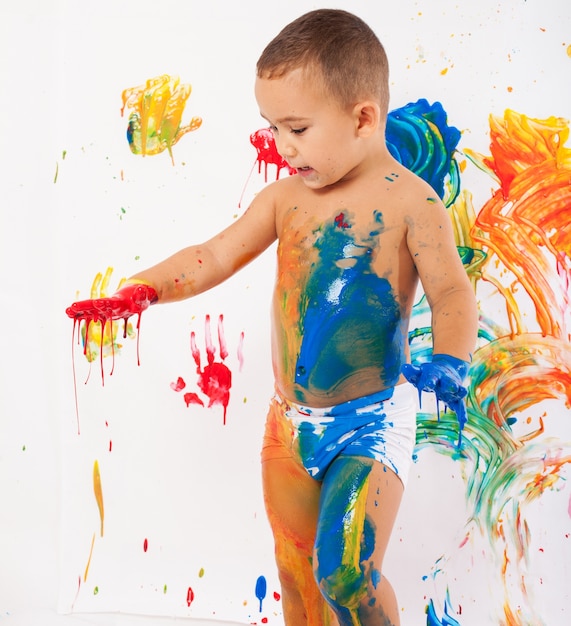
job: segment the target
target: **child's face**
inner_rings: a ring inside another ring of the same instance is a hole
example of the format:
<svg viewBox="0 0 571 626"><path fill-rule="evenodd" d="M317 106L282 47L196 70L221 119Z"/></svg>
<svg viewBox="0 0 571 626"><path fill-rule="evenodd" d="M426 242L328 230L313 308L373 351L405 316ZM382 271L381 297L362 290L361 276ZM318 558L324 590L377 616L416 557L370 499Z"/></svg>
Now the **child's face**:
<svg viewBox="0 0 571 626"><path fill-rule="evenodd" d="M290 166L297 169L299 175L307 186L314 189L320 189L344 179L353 173L362 159L359 137L357 130L358 122L350 110L343 109L324 89L320 81L312 80L302 68L293 70L281 77L269 79L257 77L255 88L255 93L261 114L269 123L274 135L277 150Z"/></svg>

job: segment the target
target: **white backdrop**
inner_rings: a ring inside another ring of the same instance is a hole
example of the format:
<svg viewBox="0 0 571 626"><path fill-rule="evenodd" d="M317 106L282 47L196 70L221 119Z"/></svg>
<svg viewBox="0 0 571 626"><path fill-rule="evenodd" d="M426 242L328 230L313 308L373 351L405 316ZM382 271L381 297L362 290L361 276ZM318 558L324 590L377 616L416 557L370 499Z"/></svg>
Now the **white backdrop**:
<svg viewBox="0 0 571 626"><path fill-rule="evenodd" d="M27 0L0 8L1 129L1 261L2 340L0 424L0 620L25 608L56 605L61 613L112 612L283 625L270 535L263 508L259 471L259 447L267 403L272 391L268 334L268 309L274 269L273 249L219 289L188 302L152 309L142 317L139 367L135 339L127 338L113 357L103 358L104 386L99 362L87 363L63 310L75 299L89 297L94 277L112 267L108 293L125 277L188 244L205 239L237 217L265 181L248 136L263 125L253 95L254 63L265 44L290 20L320 4L298 0L287 2L116 1L84 2ZM535 266L523 246L519 262L510 267L509 238L497 251L473 240L461 244L482 248L494 258L482 275L473 275L482 314L482 334L472 373L471 420L464 457L457 456L446 434L425 404L416 462L385 567L402 604L402 624L525 624L563 626L571 620L571 504L568 477L571 458L569 322L569 181L547 225L538 221L535 242L546 262ZM531 132L527 120L544 120L542 128L560 140L558 172L571 172L571 161L564 148L571 111L571 10L564 0L478 2L354 0L334 3L360 15L377 31L391 62L391 110L421 99L442 103L450 124L463 132L457 154L463 190L469 193L478 215L500 185L492 175L476 166L477 154L490 155L490 114L502 119L507 108L520 114L513 153L524 163L526 136L539 163L550 161L540 132ZM193 86L182 119L201 116L204 123L173 146L173 162L166 151L144 157L131 153L126 137L127 115L121 117L122 91L165 73ZM221 406L187 405L171 385L182 376L189 392L199 393L189 335L193 331L205 362L206 316L210 316L218 358L217 320L221 314L233 381L225 425ZM536 313L542 304L556 322L547 334ZM105 511L99 510L92 476L97 462ZM524 278L544 278L546 287L535 294ZM255 584L262 576L268 584L264 597ZM536 356L528 375L524 367L528 355Z"/></svg>

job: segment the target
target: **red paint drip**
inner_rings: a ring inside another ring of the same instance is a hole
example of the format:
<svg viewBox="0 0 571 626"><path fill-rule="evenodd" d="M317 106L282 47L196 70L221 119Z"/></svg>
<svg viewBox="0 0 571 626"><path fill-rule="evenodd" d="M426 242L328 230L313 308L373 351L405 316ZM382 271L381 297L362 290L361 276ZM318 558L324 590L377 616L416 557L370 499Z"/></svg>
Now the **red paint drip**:
<svg viewBox="0 0 571 626"><path fill-rule="evenodd" d="M276 180L278 180L282 169L286 169L290 175L296 174L297 170L289 166L286 160L283 159L277 150L273 134L269 128L264 128L256 131L250 135L250 142L257 151L257 156L252 166L252 168L245 184L238 205L240 208L246 187L257 162L258 165L258 173L261 173L262 164L264 164L264 181L268 182L268 165L276 165L277 169L276 174Z"/></svg>
<svg viewBox="0 0 571 626"><path fill-rule="evenodd" d="M187 596L186 601L187 601L187 605L189 608L194 600L194 593L191 587L189 587L187 592Z"/></svg>
<svg viewBox="0 0 571 626"><path fill-rule="evenodd" d="M280 601L281 597L281 595L277 592L274 591L273 596L276 601Z"/></svg>
<svg viewBox="0 0 571 626"><path fill-rule="evenodd" d="M257 152L258 173L261 173L262 162L264 165L264 178L267 183L267 169L269 164L276 165L277 169L276 176L276 181L278 178L282 169L287 169L289 174L291 175L296 173L296 169L289 166L289 165L278 152L275 143L274 137L272 131L268 128L258 130L251 134L250 139L251 144L256 148Z"/></svg>
<svg viewBox="0 0 571 626"><path fill-rule="evenodd" d="M147 552L148 548L148 539L146 538L144 539L143 548L145 553Z"/></svg>
<svg viewBox="0 0 571 626"><path fill-rule="evenodd" d="M89 328L92 323L100 322L101 326L100 353L100 364L102 381L104 385L103 349L106 324L123 320L124 326L123 338L127 337L129 319L135 315L137 316L137 364L140 365L140 325L142 312L157 301L157 295L154 289L148 285L133 283L124 286L112 296L75 302L66 309L66 313L74 322L73 332L77 326L79 340L81 322L84 322L84 355L86 355L89 342ZM112 358L111 376L113 374L115 361L114 342L111 340ZM111 328L111 338L113 333Z"/></svg>

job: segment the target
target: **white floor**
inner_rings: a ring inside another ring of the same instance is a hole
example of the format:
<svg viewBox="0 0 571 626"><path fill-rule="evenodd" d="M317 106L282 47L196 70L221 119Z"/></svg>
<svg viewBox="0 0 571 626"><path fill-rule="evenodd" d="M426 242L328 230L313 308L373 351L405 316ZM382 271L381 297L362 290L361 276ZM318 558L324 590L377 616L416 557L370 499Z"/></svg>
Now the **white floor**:
<svg viewBox="0 0 571 626"><path fill-rule="evenodd" d="M34 610L23 610L13 615L0 615L0 625L5 626L152 626L240 626L234 622L206 621L190 619L162 618L158 617L154 618L120 614L58 615L55 611L36 609Z"/></svg>

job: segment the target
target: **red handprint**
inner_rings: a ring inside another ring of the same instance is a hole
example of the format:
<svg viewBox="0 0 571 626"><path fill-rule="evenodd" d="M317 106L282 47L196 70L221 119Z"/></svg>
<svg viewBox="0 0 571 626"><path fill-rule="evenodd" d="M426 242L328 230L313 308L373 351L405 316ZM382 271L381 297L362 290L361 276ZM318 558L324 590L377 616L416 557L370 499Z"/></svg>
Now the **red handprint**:
<svg viewBox="0 0 571 626"><path fill-rule="evenodd" d="M223 423L226 424L226 417L232 381L232 373L223 361L228 355L223 326L223 315L219 315L218 322L218 340L220 352L220 361L215 361L216 350L212 340L210 316L205 315L205 344L207 363L202 370L201 363L201 355L196 343L195 331L191 332L190 342L192 354L197 367L198 378L197 383L199 388L209 399L208 408L216 404L223 406ZM193 392L188 392L183 395L187 407L191 404L198 404L204 407L204 403L198 394ZM171 383L171 388L175 391L182 391L187 385L180 376L176 383Z"/></svg>

